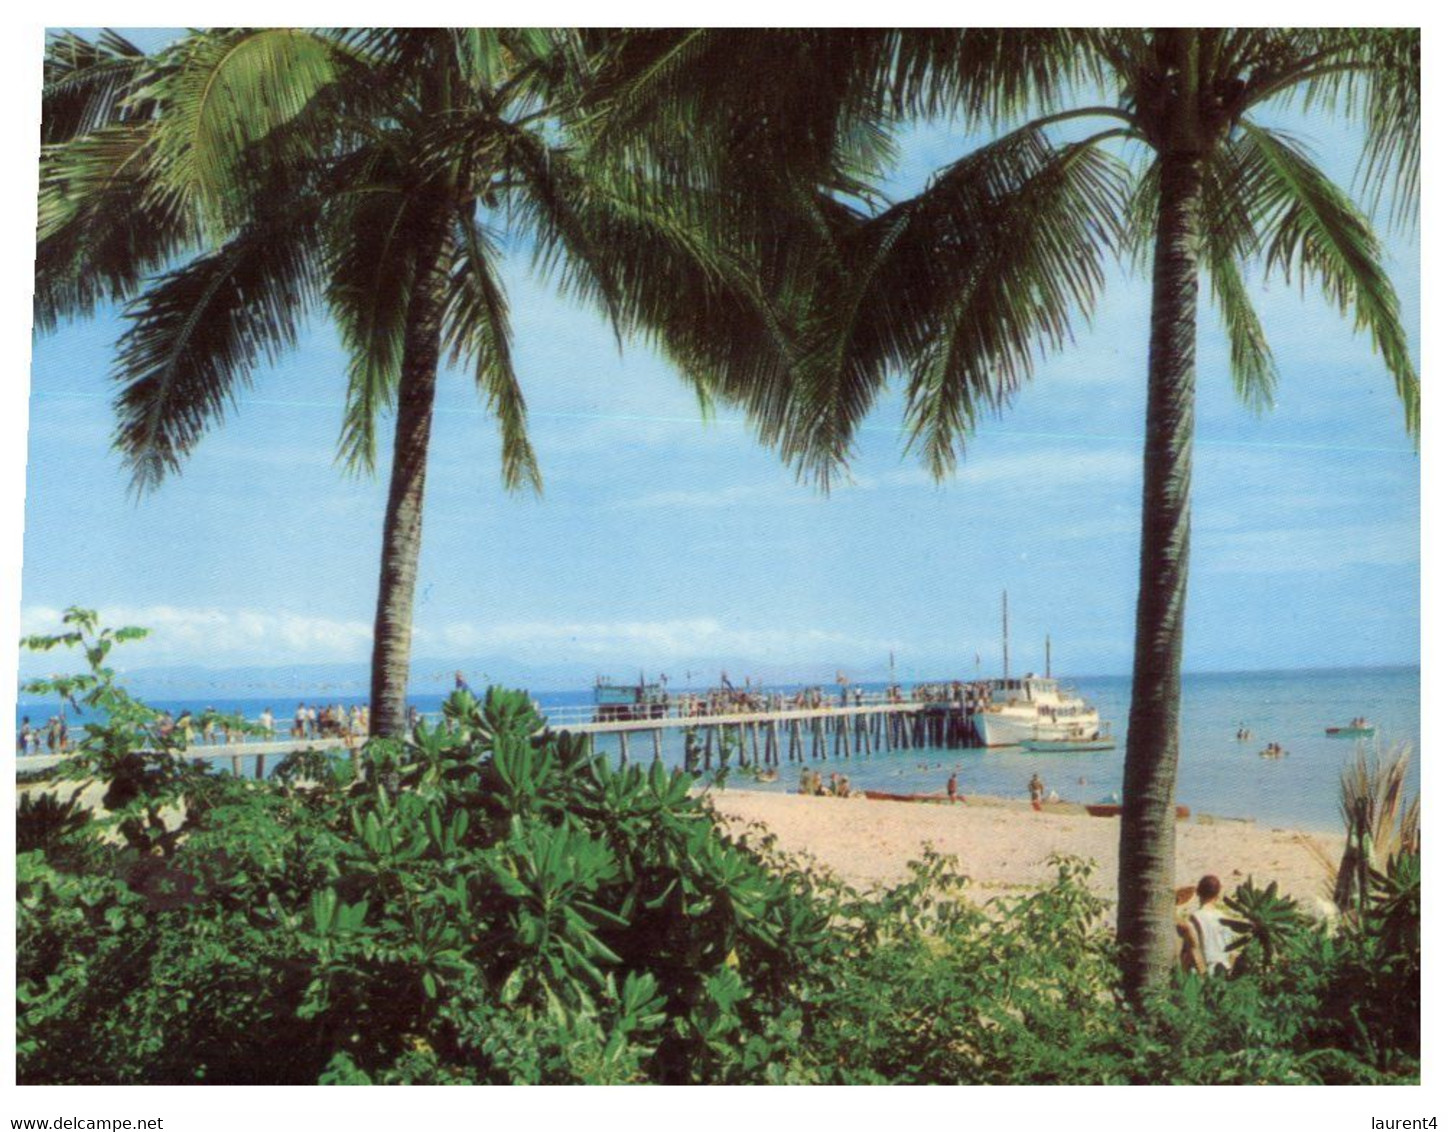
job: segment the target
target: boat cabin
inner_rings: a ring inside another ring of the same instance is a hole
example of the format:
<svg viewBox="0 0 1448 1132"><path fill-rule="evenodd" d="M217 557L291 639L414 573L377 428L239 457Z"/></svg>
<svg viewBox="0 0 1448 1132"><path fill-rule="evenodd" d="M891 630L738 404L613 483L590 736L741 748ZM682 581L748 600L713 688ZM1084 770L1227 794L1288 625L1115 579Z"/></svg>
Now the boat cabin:
<svg viewBox="0 0 1448 1132"><path fill-rule="evenodd" d="M642 678L635 684L626 685L613 682L609 677L599 676L594 684L595 722L609 722L665 718L668 710L668 695L661 684L645 682Z"/></svg>

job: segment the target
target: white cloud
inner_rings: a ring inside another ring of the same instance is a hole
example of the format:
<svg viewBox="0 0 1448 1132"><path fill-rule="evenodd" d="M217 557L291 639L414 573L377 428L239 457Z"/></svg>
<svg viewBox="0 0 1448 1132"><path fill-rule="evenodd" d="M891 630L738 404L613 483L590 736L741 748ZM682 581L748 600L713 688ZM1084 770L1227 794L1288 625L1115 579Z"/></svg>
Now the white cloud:
<svg viewBox="0 0 1448 1132"><path fill-rule="evenodd" d="M678 489L653 492L620 501L613 506L617 509L639 509L694 510L705 508L733 507L738 505L797 506L817 500L821 497L807 488L783 484L759 484L700 489Z"/></svg>
<svg viewBox="0 0 1448 1132"><path fill-rule="evenodd" d="M105 607L99 610L102 625L116 627L135 625L151 630L145 640L126 644L114 657L128 666L194 663L209 666L232 664L294 664L365 659L370 655L372 632L371 624L286 612L154 605ZM28 606L22 610L22 634L56 633L61 627L61 611L52 607Z"/></svg>
<svg viewBox="0 0 1448 1132"><path fill-rule="evenodd" d="M414 630L413 656L501 654L525 662L646 660L650 663L713 658L741 658L769 664L830 658L842 663L874 658L905 647L901 641L869 638L809 628L792 629L727 625L708 617L650 621L523 621L481 625L459 620L439 626L420 626ZM371 656L371 624L284 612L155 606L102 608L101 623L109 626L140 625L152 631L148 639L124 645L114 659L127 668L193 664L205 667L296 664L363 661ZM60 609L31 605L22 610L22 632L27 635L60 631ZM25 671L44 671L55 666L37 658L21 665Z"/></svg>
<svg viewBox="0 0 1448 1132"><path fill-rule="evenodd" d="M499 652L525 660L587 658L647 657L660 661L716 657L740 657L769 661L816 659L823 656L872 657L903 646L897 641L864 638L816 629L759 628L724 625L713 617L654 621L566 622L514 622L481 627L455 622L436 636L453 649L484 653Z"/></svg>

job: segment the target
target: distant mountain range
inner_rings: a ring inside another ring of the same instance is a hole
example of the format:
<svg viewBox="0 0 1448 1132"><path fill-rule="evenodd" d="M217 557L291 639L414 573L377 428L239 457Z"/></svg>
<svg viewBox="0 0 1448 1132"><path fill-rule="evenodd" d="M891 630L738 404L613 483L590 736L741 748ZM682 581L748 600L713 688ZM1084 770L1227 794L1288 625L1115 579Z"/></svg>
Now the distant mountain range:
<svg viewBox="0 0 1448 1132"><path fill-rule="evenodd" d="M876 683L890 679L889 662L840 668L831 663L763 664L741 658L707 659L639 666L609 665L595 667L580 661L530 663L499 655L463 659L420 659L413 662L409 689L418 696L450 692L455 672L461 670L474 689L496 684L540 693L588 691L599 676L624 684L667 676L669 687L678 690L716 686L723 672L738 686L747 680L774 685L833 685L841 670L851 682ZM183 665L128 668L116 665L122 684L139 697L160 700L216 700L222 708L225 700L276 697L278 701L327 698L354 699L366 697L369 691L369 665L359 661L282 666L238 666L211 668ZM906 684L942 679L973 679L978 673L944 663L921 666L900 663L895 676ZM21 682L61 669L58 657L32 654L22 657ZM78 670L75 657L68 657L63 671ZM989 666L979 676L999 676L998 668ZM36 702L36 698L20 694L20 703ZM1385 665L1372 667L1397 668L1415 665ZM1093 674L1071 673L1074 678L1085 678ZM1209 675L1210 669L1188 675ZM1334 671L1314 668L1301 671Z"/></svg>
<svg viewBox="0 0 1448 1132"><path fill-rule="evenodd" d="M499 656L414 660L409 688L420 695L444 693L453 687L454 673L461 670L474 688L495 684L541 692L588 690L600 675L621 683L633 683L641 677L655 682L664 674L673 689L698 688L718 685L722 673L741 686L746 679L771 684L833 684L840 669L829 663L778 665L761 664L740 658L704 659L660 665L591 667L585 662L530 663ZM210 668L188 665L127 668L117 664L120 680L134 695L155 699L250 699L269 696L303 699L315 697L357 698L369 694L369 665L363 661L282 666L241 666ZM875 682L890 679L888 662L872 666L844 668L844 674L853 682ZM43 657L24 657L21 683L50 671ZM907 682L942 677L941 671L919 671L901 664L896 675Z"/></svg>

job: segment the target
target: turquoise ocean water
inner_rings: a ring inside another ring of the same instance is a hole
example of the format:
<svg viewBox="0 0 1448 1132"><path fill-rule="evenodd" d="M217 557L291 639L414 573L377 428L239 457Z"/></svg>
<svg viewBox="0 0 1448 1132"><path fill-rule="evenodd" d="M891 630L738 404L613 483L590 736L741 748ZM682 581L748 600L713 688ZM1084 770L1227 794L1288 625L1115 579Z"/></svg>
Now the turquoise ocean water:
<svg viewBox="0 0 1448 1132"><path fill-rule="evenodd" d="M1387 668L1186 675L1183 680L1183 716L1177 800L1198 812L1255 819L1259 824L1334 831L1341 827L1337 807L1338 778L1358 747L1354 741L1326 738L1324 729L1363 714L1379 727L1374 745L1386 752L1399 743L1412 743L1415 753L1410 789L1417 792L1420 705L1418 668ZM853 786L902 793L942 791L951 772L958 774L961 792L1025 798L1028 778L1037 773L1063 800L1091 802L1107 799L1120 788L1123 743L1115 751L1077 754L1032 754L1016 749L950 751L921 749L830 760L829 769L848 774ZM1128 676L1065 680L1092 702L1124 741L1130 688ZM196 711L210 705L254 718L269 705L281 722L289 719L296 701L279 698L207 701L153 701L154 706ZM785 762L778 783L764 784L733 775L728 787L785 792L798 788L798 768ZM589 704L589 692L538 693L542 707ZM682 733L666 730L663 757L672 766L682 762ZM19 704L16 712L42 724L57 706L33 701ZM1269 740L1279 742L1290 754L1279 760L1261 759L1258 753ZM634 759L651 759L651 741L641 734L630 741ZM416 697L420 711L436 711L441 696ZM1243 724L1254 733L1251 743L1236 743L1235 732ZM599 752L613 754L617 740L600 736Z"/></svg>

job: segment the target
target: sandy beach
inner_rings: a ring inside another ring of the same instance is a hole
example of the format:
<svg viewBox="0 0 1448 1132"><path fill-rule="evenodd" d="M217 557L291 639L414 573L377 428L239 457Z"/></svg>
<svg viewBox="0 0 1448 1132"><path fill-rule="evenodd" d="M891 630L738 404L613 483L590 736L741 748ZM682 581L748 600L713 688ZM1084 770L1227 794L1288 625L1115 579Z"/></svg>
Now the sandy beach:
<svg viewBox="0 0 1448 1132"><path fill-rule="evenodd" d="M966 795L955 805L818 797L731 789L709 792L713 806L737 833L761 825L777 837L778 847L787 853L804 855L856 887L895 883L908 877L908 864L927 842L943 853L955 856L982 899L1047 884L1055 876L1047 858L1057 852L1096 862L1090 886L1104 898L1114 900L1119 819L1091 817L1072 804L1060 804L1035 813L1026 801ZM1335 868L1342 850L1341 838L1320 833L1265 827L1251 821L1197 815L1177 823L1177 886L1193 885L1205 872L1218 874L1229 892L1250 875L1262 885L1274 880L1309 911L1322 910L1329 880L1326 862ZM80 792L81 803L101 812L104 787L92 781ZM20 794L57 790L56 782L21 784ZM62 798L76 787L59 786Z"/></svg>
<svg viewBox="0 0 1448 1132"><path fill-rule="evenodd" d="M851 884L864 887L901 881L924 843L959 858L961 869L984 898L1046 884L1055 876L1046 858L1054 852L1074 855L1097 863L1090 885L1103 897L1114 900L1119 819L1095 817L1065 810L1033 812L1028 803L1002 799L973 798L953 806L728 790L711 794L716 809L737 832L759 822L777 837L780 850L806 855ZM1193 884L1205 873L1218 874L1229 892L1250 875L1263 885L1275 879L1284 893L1298 899L1306 909L1317 910L1329 879L1323 861L1336 862L1341 852L1341 840L1321 834L1261 827L1251 822L1194 817L1178 823L1177 886Z"/></svg>

